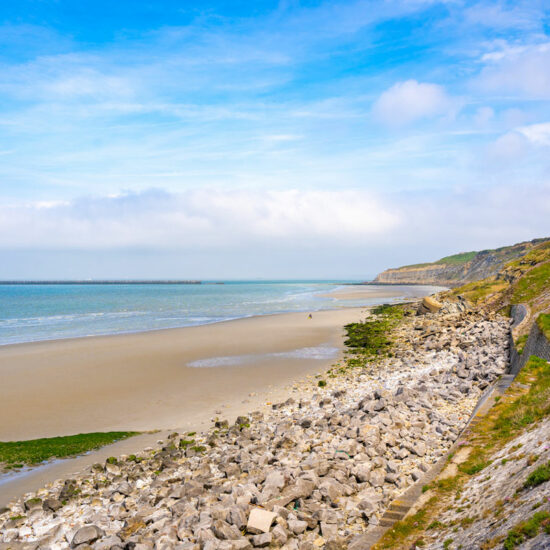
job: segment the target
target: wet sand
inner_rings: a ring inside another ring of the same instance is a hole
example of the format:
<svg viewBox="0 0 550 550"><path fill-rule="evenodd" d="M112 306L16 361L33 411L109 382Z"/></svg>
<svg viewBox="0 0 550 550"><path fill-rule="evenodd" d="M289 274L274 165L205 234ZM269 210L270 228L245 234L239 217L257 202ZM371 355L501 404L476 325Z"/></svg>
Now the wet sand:
<svg viewBox="0 0 550 550"><path fill-rule="evenodd" d="M0 441L20 440L96 431L125 430L147 431L158 430L119 442L83 456L55 461L14 475L0 476L0 506L28 491L33 491L58 478L66 478L107 457L138 452L164 438L172 431L206 431L217 416L233 422L237 415L269 408L271 403L286 400L290 395L299 396L300 382L325 370L335 363L341 353L345 324L363 319L369 312L364 306L314 313L311 320L306 313L269 315L202 326L142 333L0 346ZM359 300L369 304L375 299L404 297L403 289L377 289L361 286L350 286L330 293L337 300ZM433 287L414 288L415 295L431 294ZM194 362L221 366L192 367ZM332 356L322 356L332 350Z"/></svg>
<svg viewBox="0 0 550 550"><path fill-rule="evenodd" d="M364 317L361 308L316 312L310 320L306 313L272 315L236 320L209 325L144 333L41 342L0 347L0 377L2 381L0 405L0 442L96 431L206 428L214 415L229 415L246 405L246 411L261 404L257 398L269 390L282 389L296 379L331 366L342 342L343 325ZM304 357L294 351L319 347L322 356L327 347L337 352L331 357L320 358ZM191 367L188 363L219 357L234 364L215 367Z"/></svg>

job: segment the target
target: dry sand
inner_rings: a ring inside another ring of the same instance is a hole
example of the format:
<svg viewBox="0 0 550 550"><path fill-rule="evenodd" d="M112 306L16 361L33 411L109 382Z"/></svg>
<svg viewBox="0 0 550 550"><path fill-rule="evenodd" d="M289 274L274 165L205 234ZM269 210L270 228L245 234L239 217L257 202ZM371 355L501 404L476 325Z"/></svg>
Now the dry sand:
<svg viewBox="0 0 550 550"><path fill-rule="evenodd" d="M350 285L339 287L332 291L321 296L328 297L338 300L349 300L371 302L375 300L384 300L411 299L425 296L445 289L445 287L440 287L425 285L378 285L358 284L354 285Z"/></svg>
<svg viewBox="0 0 550 550"><path fill-rule="evenodd" d="M0 442L99 431L122 430L159 430L122 441L80 457L56 461L27 471L0 477L0 506L28 491L33 491L58 478L66 478L107 457L138 452L164 438L171 430L188 431L207 430L216 416L233 421L237 415L269 407L271 403L287 399L292 385L298 387L304 376L313 376L334 364L338 358L319 359L269 355L320 346L342 347L344 324L365 318L366 309L357 307L313 313L312 320L304 313L269 315L202 326L133 334L83 338L12 345L0 347ZM351 286L330 294L336 299L370 300L401 297L405 294L402 288L387 289ZM190 367L189 362L219 357L237 357L236 364L216 367ZM433 293L432 287L417 287L413 291L417 296Z"/></svg>
<svg viewBox="0 0 550 550"><path fill-rule="evenodd" d="M309 320L306 312L256 317L202 326L134 334L94 337L4 346L0 348L0 441L18 440L95 431L173 429L205 429L215 415L227 417L265 403L266 391L282 390L294 380L330 366L336 359L309 359L268 355L322 345L341 346L344 324L362 318L360 307L316 313ZM201 359L248 355L244 364L218 367L189 367L188 363Z"/></svg>
<svg viewBox="0 0 550 550"><path fill-rule="evenodd" d="M0 347L0 441L17 440L94 431L159 429L157 433L140 435L114 444L80 457L55 461L26 471L0 477L0 506L27 492L34 491L55 479L71 477L94 463L104 461L107 457L138 452L164 438L173 430L200 431L210 428L213 417L225 418L232 422L238 415L268 408L270 403L288 399L290 385L331 366L336 359L301 359L266 355L322 345L341 347L344 324L364 318L365 308L350 308L342 310L316 312L311 319L304 313L263 316L202 326L135 334L62 340ZM216 357L241 356L255 353L254 362L247 356L245 366L204 367L200 368L186 366L189 362Z"/></svg>

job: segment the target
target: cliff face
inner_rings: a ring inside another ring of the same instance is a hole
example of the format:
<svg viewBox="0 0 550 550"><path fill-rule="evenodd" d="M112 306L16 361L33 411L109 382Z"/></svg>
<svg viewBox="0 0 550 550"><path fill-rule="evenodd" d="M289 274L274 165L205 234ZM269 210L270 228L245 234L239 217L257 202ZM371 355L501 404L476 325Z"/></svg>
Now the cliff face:
<svg viewBox="0 0 550 550"><path fill-rule="evenodd" d="M507 247L491 250L463 253L441 259L435 262L388 269L379 274L375 279L375 283L396 284L430 284L448 286L455 286L496 275L502 266L507 262L525 255L537 245L550 239L536 239L534 240L520 243Z"/></svg>

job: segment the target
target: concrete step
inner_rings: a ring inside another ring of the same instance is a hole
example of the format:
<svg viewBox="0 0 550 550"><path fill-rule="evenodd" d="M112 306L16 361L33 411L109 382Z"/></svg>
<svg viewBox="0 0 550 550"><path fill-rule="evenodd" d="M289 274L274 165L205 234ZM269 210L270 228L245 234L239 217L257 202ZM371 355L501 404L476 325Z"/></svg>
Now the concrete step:
<svg viewBox="0 0 550 550"><path fill-rule="evenodd" d="M389 528L393 526L395 522L396 521L391 520L387 520L383 518L380 521L379 526L386 528Z"/></svg>
<svg viewBox="0 0 550 550"><path fill-rule="evenodd" d="M382 517L383 520L387 520L398 521L402 519L405 516L406 512L402 512L386 511Z"/></svg>

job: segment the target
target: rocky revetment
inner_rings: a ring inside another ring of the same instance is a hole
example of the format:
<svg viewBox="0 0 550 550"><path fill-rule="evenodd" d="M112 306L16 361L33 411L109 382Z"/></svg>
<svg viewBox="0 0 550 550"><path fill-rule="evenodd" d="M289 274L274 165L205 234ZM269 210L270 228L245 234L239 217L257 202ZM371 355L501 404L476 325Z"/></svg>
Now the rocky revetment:
<svg viewBox="0 0 550 550"><path fill-rule="evenodd" d="M443 302L438 311L417 315L417 305L405 307L391 329L392 346L382 353L361 353L357 349L328 372L296 386L285 402L274 404L268 414L253 412L232 422L218 418L207 433L176 433L140 455L113 457L72 479L60 480L11 504L0 516L0 548L70 548L106 550L283 548L287 549L346 548L357 550L366 548L369 530L377 525L391 501L420 479L444 456L459 437L480 397L507 368L510 322L507 317L476 313L464 303Z"/></svg>

